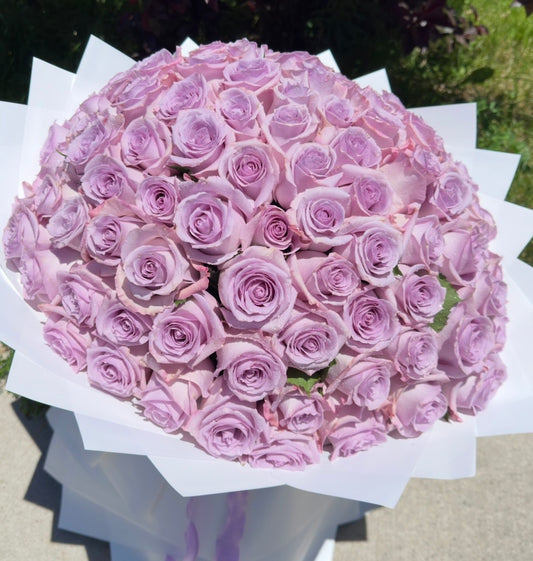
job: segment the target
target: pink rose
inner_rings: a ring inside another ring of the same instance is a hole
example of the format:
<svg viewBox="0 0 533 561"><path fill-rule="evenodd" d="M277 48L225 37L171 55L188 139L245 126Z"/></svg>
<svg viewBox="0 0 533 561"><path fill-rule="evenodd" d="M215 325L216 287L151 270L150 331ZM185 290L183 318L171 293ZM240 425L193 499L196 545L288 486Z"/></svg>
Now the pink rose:
<svg viewBox="0 0 533 561"><path fill-rule="evenodd" d="M398 263L402 253L403 243L402 234L392 226L385 222L370 221L363 222L355 229L352 241L344 248L340 249L339 253L354 263L361 279L374 286L381 287L389 285L395 280L394 269Z"/></svg>
<svg viewBox="0 0 533 561"><path fill-rule="evenodd" d="M390 301L383 298L379 298L373 290L364 290L356 292L348 298L343 313L344 321L349 330L349 336L346 343L350 348L358 352L374 352L382 349L393 343L399 331L399 326L396 309Z"/></svg>
<svg viewBox="0 0 533 561"><path fill-rule="evenodd" d="M223 345L225 338L225 333L223 325L216 312L217 304L215 300L210 294L205 292L195 294L184 303L174 308L168 308L157 315L154 319L153 326L149 335L149 349L152 356L161 364L188 364L193 367L216 351Z"/></svg>
<svg viewBox="0 0 533 561"><path fill-rule="evenodd" d="M230 392L242 401L255 402L260 400L273 391L282 388L286 382L286 365L267 340L263 338L245 338L233 336L228 338L223 346L217 350L217 372L222 372L226 385Z"/></svg>
<svg viewBox="0 0 533 561"><path fill-rule="evenodd" d="M366 130L360 127L350 127L341 131L331 142L331 147L336 155L336 160L339 167L346 164L355 164L367 168L374 168L378 166L381 160L381 150L375 141L370 136Z"/></svg>
<svg viewBox="0 0 533 561"><path fill-rule="evenodd" d="M267 332L275 332L281 330L288 320L296 299L296 291L292 285L289 270L282 253L278 250L253 246L246 249L242 254L223 264L219 280L219 295L224 308L222 312L227 322L233 327L240 329L261 329Z"/></svg>
<svg viewBox="0 0 533 561"><path fill-rule="evenodd" d="M397 347L391 348L389 353L393 359L396 368L400 374L402 381L427 381L430 376L435 373L437 367L439 355L439 346L435 332L431 329L426 329L421 331L409 330L402 332L398 338L397 343Z"/></svg>
<svg viewBox="0 0 533 561"><path fill-rule="evenodd" d="M320 459L320 450L315 438L309 435L303 434L295 434L288 431L279 430L270 432L268 442L257 447L251 452L248 458L248 463L255 468L273 468L299 471L304 469L306 465L319 463Z"/></svg>
<svg viewBox="0 0 533 561"><path fill-rule="evenodd" d="M168 161L171 153L172 145L170 134L166 126L161 122L151 117L141 117L130 122L124 131L121 139L122 159L126 165L141 169L153 175L158 175L169 165Z"/></svg>
<svg viewBox="0 0 533 561"><path fill-rule="evenodd" d="M324 398L317 393L309 395L302 392L299 388L292 386L287 386L277 395L273 395L268 398L264 404L265 416L272 425L282 429L288 430L293 433L302 434L314 434L322 427L324 420Z"/></svg>
<svg viewBox="0 0 533 561"><path fill-rule="evenodd" d="M476 414L485 409L488 404L507 377L505 366L497 354L492 354L487 357L481 370L463 379L455 380L445 388L450 403L450 407L453 413L457 415L457 412L463 412L467 414Z"/></svg>
<svg viewBox="0 0 533 561"><path fill-rule="evenodd" d="M146 376L145 369L140 366L138 357L133 356L126 347L116 347L110 344L95 340L87 352L87 374L90 384L99 389L123 399L131 398L137 390L142 390L146 383Z"/></svg>
<svg viewBox="0 0 533 561"><path fill-rule="evenodd" d="M436 421L443 417L447 410L448 404L440 385L432 383L418 383L401 389L394 394L392 408L393 414L391 421L394 428L402 437L412 438L418 436L432 427Z"/></svg>
<svg viewBox="0 0 533 561"><path fill-rule="evenodd" d="M237 140L242 140L246 138L257 138L259 131L258 118L262 113L260 103L254 93L244 89L232 88L221 91L217 99L217 106L219 113L223 116L227 123L235 132Z"/></svg>

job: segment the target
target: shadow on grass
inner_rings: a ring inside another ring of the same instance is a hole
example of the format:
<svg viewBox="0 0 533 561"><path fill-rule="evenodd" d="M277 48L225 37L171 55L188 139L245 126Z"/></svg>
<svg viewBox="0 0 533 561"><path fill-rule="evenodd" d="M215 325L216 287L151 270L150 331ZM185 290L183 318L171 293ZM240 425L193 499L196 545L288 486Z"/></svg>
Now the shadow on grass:
<svg viewBox="0 0 533 561"><path fill-rule="evenodd" d="M19 402L15 401L12 405L14 412L25 429L41 452L41 457L36 467L31 481L23 499L54 512L53 524L51 535L51 542L83 546L86 550L88 561L110 561L109 543L60 529L58 525L61 501L61 485L43 470L46 454L53 432L44 415L29 419L21 412Z"/></svg>

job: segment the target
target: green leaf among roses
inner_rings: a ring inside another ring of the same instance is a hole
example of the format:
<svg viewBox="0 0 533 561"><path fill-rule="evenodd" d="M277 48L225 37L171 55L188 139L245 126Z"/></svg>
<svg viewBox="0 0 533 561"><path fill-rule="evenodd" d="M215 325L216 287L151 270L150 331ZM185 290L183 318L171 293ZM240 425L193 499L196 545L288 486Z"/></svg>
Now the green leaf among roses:
<svg viewBox="0 0 533 561"><path fill-rule="evenodd" d="M434 321L430 326L434 331L439 332L443 329L447 322L450 312L455 305L461 301L456 289L451 284L442 274L439 277L439 282L446 290L445 300L444 301L442 310L434 317Z"/></svg>
<svg viewBox="0 0 533 561"><path fill-rule="evenodd" d="M309 395L314 386L319 383L324 381L327 375L329 368L336 363L334 359L328 366L310 375L293 367L289 367L287 371L287 383L302 388Z"/></svg>

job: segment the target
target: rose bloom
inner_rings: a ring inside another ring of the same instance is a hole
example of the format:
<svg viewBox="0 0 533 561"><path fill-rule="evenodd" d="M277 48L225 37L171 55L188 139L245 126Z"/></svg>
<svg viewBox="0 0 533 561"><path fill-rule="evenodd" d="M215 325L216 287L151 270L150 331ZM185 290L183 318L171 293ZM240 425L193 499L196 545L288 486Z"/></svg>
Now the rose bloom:
<svg viewBox="0 0 533 561"><path fill-rule="evenodd" d="M185 428L198 443L203 448L212 456L233 460L251 453L265 438L267 427L265 420L257 411L254 405L244 403L234 397L218 393L214 393L201 403L199 410L191 416Z"/></svg>
<svg viewBox="0 0 533 561"><path fill-rule="evenodd" d="M227 339L222 347L217 350L217 372L222 372L227 388L238 398L244 401L254 402L264 398L268 394L285 385L286 381L286 365L270 344L266 338L244 338L232 336Z"/></svg>
<svg viewBox="0 0 533 561"><path fill-rule="evenodd" d="M90 343L90 336L86 333L82 333L78 327L73 323L62 319L55 320L49 317L46 322L43 329L43 335L45 343L64 360L70 365L75 372L79 372L85 369L87 362L87 349Z"/></svg>
<svg viewBox="0 0 533 561"><path fill-rule="evenodd" d="M207 95L207 83L204 77L200 74L194 74L175 82L167 89L162 93L155 103L155 114L162 120L169 123L174 123L180 111L187 109L197 109L205 106Z"/></svg>
<svg viewBox="0 0 533 561"><path fill-rule="evenodd" d="M285 346L285 355L290 366L294 367L310 375L315 372L328 366L335 358L346 340L347 332L346 327L340 316L335 312L327 310L316 310L316 312L305 312L301 309L295 308L286 325L278 335L279 341Z"/></svg>
<svg viewBox="0 0 533 561"><path fill-rule="evenodd" d="M374 352L382 349L393 343L399 331L399 325L397 317L397 310L389 300L377 297L373 290L355 292L347 301L343 313L344 321L350 331L346 343L350 348L358 352Z"/></svg>
<svg viewBox="0 0 533 561"><path fill-rule="evenodd" d="M140 184L136 194L136 204L143 212L146 218L150 221L160 222L172 224L176 211L178 202L178 196L177 187L174 180L164 177L146 177Z"/></svg>
<svg viewBox="0 0 533 561"><path fill-rule="evenodd" d="M447 394L451 410L456 416L458 412L463 412L467 414L476 414L485 409L489 402L494 396L496 392L506 379L507 375L505 366L498 355L492 353L486 359L480 371L470 375L466 378L452 381L449 385L445 386L445 393Z"/></svg>
<svg viewBox="0 0 533 561"><path fill-rule="evenodd" d="M206 287L207 280L205 276L204 282L196 283L196 273L177 244L177 238L171 229L158 224L149 224L130 232L122 244L121 261L117 269L115 280L118 298L128 307L136 311L153 315L171 304L176 298L180 299Z"/></svg>
<svg viewBox="0 0 533 561"><path fill-rule="evenodd" d="M315 136L319 123L318 119L315 114L311 114L307 106L299 103L288 103L277 107L266 117L266 124L268 127L268 132L276 143L283 149L286 149L293 145L311 141Z"/></svg>
<svg viewBox="0 0 533 561"><path fill-rule="evenodd" d="M442 264L443 253L444 249L444 241L442 229L439 221L436 216L427 216L416 220L410 234L407 238L407 242L399 262L409 265L416 265L423 264L428 271L433 271Z"/></svg>
<svg viewBox="0 0 533 561"><path fill-rule="evenodd" d="M129 172L121 162L113 158L102 155L98 155L88 162L81 180L81 189L89 199L99 204L108 199L114 197L127 201L132 200L135 187L129 176Z"/></svg>
<svg viewBox="0 0 533 561"><path fill-rule="evenodd" d="M62 201L62 194L53 175L52 171L41 176L42 170L31 187L31 191L34 193L33 206L35 213L40 219L51 217L58 209Z"/></svg>
<svg viewBox="0 0 533 561"><path fill-rule="evenodd" d="M84 230L89 219L89 209L87 204L81 196L77 196L70 199L64 200L58 210L50 219L47 228L52 246L59 248L69 247L79 250Z"/></svg>
<svg viewBox="0 0 533 561"><path fill-rule="evenodd" d="M5 258L17 260L28 250L33 251L38 248L45 249L48 245L48 234L40 224L38 219L32 210L29 201L17 199L13 205L13 209L3 233L3 243Z"/></svg>
<svg viewBox="0 0 533 561"><path fill-rule="evenodd" d="M274 394L268 397L263 406L263 411L266 419L273 426L282 429L288 430L293 433L302 434L314 434L322 427L324 420L324 410L325 402L323 397L319 394L315 392L310 395L305 393L295 386L286 386L276 395Z"/></svg>
<svg viewBox="0 0 533 561"><path fill-rule="evenodd" d="M421 273L424 271L416 266L403 276L399 285L395 291L398 304L398 308L400 316L407 325L414 327L426 325L432 322L437 314L442 310L446 294L446 290L441 284L436 276Z"/></svg>
<svg viewBox="0 0 533 561"><path fill-rule="evenodd" d="M228 147L219 160L218 167L220 176L228 180L234 187L238 189L254 202L254 208L271 202L274 188L279 180L279 166L270 148L262 142L249 141L235 143Z"/></svg>
<svg viewBox="0 0 533 561"><path fill-rule="evenodd" d="M197 410L197 402L206 391L213 378L212 366L210 361L204 361L192 370L182 374L174 380L167 383L154 373L141 393L136 405L142 408L144 417L163 429L166 433L172 433L180 429Z"/></svg>
<svg viewBox="0 0 533 561"><path fill-rule="evenodd" d="M397 346L394 350L390 349L395 366L400 374L402 381L428 381L428 377L434 373L437 367L438 361L439 346L436 334L432 329L425 329L420 331L412 330L406 330L399 335L397 342Z"/></svg>
<svg viewBox="0 0 533 561"><path fill-rule="evenodd" d="M282 253L278 250L253 246L246 249L242 254L223 264L219 279L219 295L224 308L222 312L227 322L233 327L240 329L259 329L272 333L280 330L287 323L296 299L296 291L292 285L289 270Z"/></svg>
<svg viewBox="0 0 533 561"><path fill-rule="evenodd" d="M98 333L101 337L119 346L134 346L146 344L148 340L148 335L152 327L152 318L129 309L120 302L114 299L111 299L103 301L98 311L95 322L95 326Z"/></svg>
<svg viewBox="0 0 533 561"><path fill-rule="evenodd" d="M294 284L298 290L300 295L312 305L320 303L329 308L337 309L345 304L348 297L360 287L360 280L352 263L338 254L332 252L327 255L321 252L311 251L299 251L289 257L288 262Z"/></svg>
<svg viewBox="0 0 533 561"><path fill-rule="evenodd" d="M247 231L244 218L244 214L247 207L245 197L240 191L234 190L228 182L219 178L211 178L195 183L186 183L181 185L182 200L178 204L175 217L176 232L181 244L191 259L203 263L218 265L234 256L237 252L241 245L242 238Z"/></svg>
<svg viewBox="0 0 533 561"><path fill-rule="evenodd" d="M300 471L305 469L306 465L319 463L320 459L320 449L316 440L313 436L302 434L295 434L289 431L279 430L269 432L268 442L259 446L252 450L247 460L250 465L255 468L273 468Z"/></svg>
<svg viewBox="0 0 533 561"><path fill-rule="evenodd" d="M381 150L373 138L362 127L350 127L341 131L331 142L331 147L336 155L336 160L339 167L345 164L355 164L364 168L374 168L378 166L382 157Z"/></svg>
<svg viewBox="0 0 533 561"><path fill-rule="evenodd" d="M139 363L138 357L133 356L126 347L117 347L95 339L87 352L87 374L90 384L99 389L123 399L131 398L138 389L142 390L146 383L145 370Z"/></svg>
<svg viewBox="0 0 533 561"><path fill-rule="evenodd" d="M135 168L139 168L152 175L156 175L162 172L168 165L168 160L171 152L172 144L170 134L166 126L161 122L151 117L141 117L130 122L122 134L121 143L122 159L125 164Z"/></svg>
<svg viewBox="0 0 533 561"><path fill-rule="evenodd" d="M446 220L450 220L459 215L462 211L466 209L471 202L473 197L473 188L469 177L459 171L452 168L441 175L430 187L428 194L428 202L432 209L427 212L432 213L436 212L438 216Z"/></svg>
<svg viewBox="0 0 533 561"><path fill-rule="evenodd" d="M344 176L344 180L349 180L350 184L347 189L351 196L351 214L368 216L375 215L381 215L386 216L389 212L392 206L393 194L393 190L386 176L380 171L353 165L343 165Z"/></svg>
<svg viewBox="0 0 533 561"><path fill-rule="evenodd" d="M274 248L279 250L292 252L297 250L299 245L298 237L295 232L291 229L287 216L284 210L274 205L266 205L257 211L255 223L255 229L252 240L252 244Z"/></svg>
<svg viewBox="0 0 533 561"><path fill-rule="evenodd" d="M205 292L192 295L190 299L177 307L164 310L155 317L149 336L149 346L150 354L160 363L190 364L192 368L219 349L225 341L225 333L223 325L216 312L217 302L210 294Z"/></svg>
<svg viewBox="0 0 533 561"><path fill-rule="evenodd" d="M346 192L334 187L314 187L301 192L291 201L291 205L287 212L287 216L293 229L300 232L303 243L311 250L326 251L334 247L349 243L351 237L350 233L351 227L349 221L345 220L346 209L350 203L350 196Z"/></svg>
<svg viewBox="0 0 533 561"><path fill-rule="evenodd" d="M58 292L60 299L60 303L68 318L74 321L79 326L90 327L94 326L96 316L105 298L110 291L102 281L100 277L90 272L84 265L73 264L68 272L60 270L57 274Z"/></svg>
<svg viewBox="0 0 533 561"><path fill-rule="evenodd" d="M439 354L439 368L443 370L450 379L462 378L479 370L489 354L493 352L495 345L495 329L493 321L487 317L479 315L473 315L468 312L465 304L459 303L452 309L445 327L439 334L441 348Z"/></svg>
<svg viewBox="0 0 533 561"><path fill-rule="evenodd" d="M324 114L328 121L333 125L341 128L345 128L352 124L352 120L355 114L355 110L351 100L346 98L337 97L336 95L329 95L323 102L323 108Z"/></svg>
<svg viewBox="0 0 533 561"><path fill-rule="evenodd" d="M254 93L245 89L233 88L229 88L220 92L216 102L219 113L223 116L227 124L234 130L237 140L242 140L246 138L257 138L259 131L258 119L261 114L261 108L260 103Z"/></svg>
<svg viewBox="0 0 533 561"><path fill-rule="evenodd" d="M336 390L347 396L347 403L352 403L358 406L363 407L371 411L380 408L387 400L390 389L390 379L395 373L392 362L383 358L360 355L353 353L342 353L337 358L336 363L332 365L327 374L328 394Z"/></svg>
<svg viewBox="0 0 533 561"><path fill-rule="evenodd" d="M446 399L439 384L429 383L419 383L402 388L392 396L392 408L393 414L391 421L394 428L402 437L412 438L418 436L432 427L436 421L443 417L447 410L448 404Z"/></svg>
<svg viewBox="0 0 533 561"><path fill-rule="evenodd" d="M351 242L343 248L339 248L339 253L354 263L361 279L374 286L381 287L391 284L395 279L393 271L400 259L403 245L402 234L393 227L384 222L370 221L360 225L355 233Z"/></svg>
<svg viewBox="0 0 533 561"><path fill-rule="evenodd" d="M36 307L40 304L46 305L51 302L56 300L58 292L58 273L66 270L65 265L61 263L58 257L50 251L46 250L40 251L24 251L21 256L17 261L16 266L21 276L20 278L23 290L23 295L24 299L31 302L32 306Z"/></svg>
<svg viewBox="0 0 533 561"><path fill-rule="evenodd" d="M347 457L367 450L386 441L387 429L383 417L379 413L351 405L340 407L336 410L334 415L329 416L328 423L323 432L325 436L325 446L329 445L333 448L330 459L334 460L339 457Z"/></svg>
<svg viewBox="0 0 533 561"><path fill-rule="evenodd" d="M190 109L181 111L172 129L173 153L171 160L178 165L189 169L194 173L204 170L220 156L227 140L231 139L230 130L222 118L215 111L208 109Z"/></svg>

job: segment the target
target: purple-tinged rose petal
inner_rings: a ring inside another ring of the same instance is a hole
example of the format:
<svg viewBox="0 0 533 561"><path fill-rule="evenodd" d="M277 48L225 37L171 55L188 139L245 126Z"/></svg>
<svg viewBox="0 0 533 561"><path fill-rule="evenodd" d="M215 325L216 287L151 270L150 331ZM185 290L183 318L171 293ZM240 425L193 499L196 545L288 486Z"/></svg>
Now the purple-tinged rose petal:
<svg viewBox="0 0 533 561"><path fill-rule="evenodd" d="M177 186L173 180L169 178L159 177L147 177L141 183L136 193L136 199L137 205L143 212L148 219L158 222L169 223L173 222L178 202Z"/></svg>
<svg viewBox="0 0 533 561"><path fill-rule="evenodd" d="M31 201L24 199L21 200L17 199L13 205L13 209L3 233L3 243L5 258L10 259L19 260L26 251L33 251L36 249L45 249L48 245L48 234L41 225L37 217L31 208Z"/></svg>
<svg viewBox="0 0 533 561"><path fill-rule="evenodd" d="M47 228L52 246L58 248L71 247L79 250L81 246L81 242L84 230L89 219L89 208L84 199L80 195L69 199L64 200L57 212L51 218L48 224Z"/></svg>
<svg viewBox="0 0 533 561"><path fill-rule="evenodd" d="M121 139L122 159L126 165L144 170L148 173L156 175L162 172L168 164L168 160L171 153L172 145L170 134L167 127L161 122L151 117L141 117L129 123L124 131Z"/></svg>
<svg viewBox="0 0 533 561"><path fill-rule="evenodd" d="M95 321L95 326L98 333L101 337L119 346L135 346L145 344L148 340L148 335L152 325L152 318L129 309L116 300L105 300L102 304L97 314Z"/></svg>
<svg viewBox="0 0 533 561"><path fill-rule="evenodd" d="M267 427L264 419L252 404L245 404L232 397L215 394L202 402L199 410L193 414L187 424L186 429L191 435L211 456L224 458L232 460L251 453L264 439Z"/></svg>
<svg viewBox="0 0 533 561"><path fill-rule="evenodd" d="M149 349L152 356L161 364L189 364L193 367L216 351L223 345L225 338L225 332L221 321L216 313L217 304L215 299L208 293L197 293L184 303L175 308L170 308L163 311L155 317L149 336Z"/></svg>
<svg viewBox="0 0 533 561"><path fill-rule="evenodd" d="M172 129L173 151L172 160L175 164L188 168L194 173L198 172L206 168L218 158L222 151L229 136L230 130L220 115L211 109L190 109L181 111Z"/></svg>
<svg viewBox="0 0 533 561"><path fill-rule="evenodd" d="M283 387L286 382L286 364L273 349L266 339L231 337L226 340L224 346L217 351L217 372L222 372L227 387L231 393L241 400L249 402L256 402L275 390Z"/></svg>
<svg viewBox="0 0 533 561"><path fill-rule="evenodd" d="M435 373L438 364L439 348L437 337L434 331L430 329L427 329L422 331L408 330L400 334L397 341L397 346L394 350L393 357L395 366L400 374L402 381L429 381L428 377Z"/></svg>
<svg viewBox="0 0 533 561"><path fill-rule="evenodd" d="M387 400L390 389L390 379L395 373L392 362L383 358L346 353L338 356L336 362L328 371L327 379L328 385L328 393L337 390L346 395L349 402L372 411L381 407Z"/></svg>
<svg viewBox="0 0 533 561"><path fill-rule="evenodd" d="M258 210L256 225L252 240L253 244L270 247L284 251L295 252L299 247L299 240L296 234L291 228L285 210L273 205L269 205Z"/></svg>
<svg viewBox="0 0 533 561"><path fill-rule="evenodd" d="M42 177L37 178L31 187L32 192L34 193L33 206L36 214L40 219L45 218L50 218L58 209L62 201L62 194L53 176L53 172L47 173Z"/></svg>
<svg viewBox="0 0 533 561"><path fill-rule="evenodd" d="M331 142L331 147L336 155L336 160L339 167L346 164L356 164L365 168L374 168L378 166L382 157L381 150L377 144L363 128L359 127L349 127L339 133Z"/></svg>
<svg viewBox="0 0 533 561"><path fill-rule="evenodd" d="M278 430L270 432L268 443L259 446L252 451L248 458L248 464L255 468L272 468L296 471L304 470L307 465L319 463L320 459L320 450L318 444L313 436L302 434L295 434L289 431Z"/></svg>
<svg viewBox="0 0 533 561"><path fill-rule="evenodd" d="M386 216L389 212L392 206L393 196L393 191L390 183L385 175L379 171L359 166L349 165L343 166L344 175L344 179L350 181L349 190L351 197L351 214L368 216L375 215L381 215Z"/></svg>
<svg viewBox="0 0 533 561"><path fill-rule="evenodd" d="M428 270L434 270L442 264L442 260L444 248L444 240L442 230L437 216L426 216L428 217L418 218L407 238L407 242L405 248L401 257L400 262L408 265L418 265L422 264Z"/></svg>
<svg viewBox="0 0 533 561"><path fill-rule="evenodd" d="M325 404L324 399L320 394L316 393L309 395L302 392L299 388L292 386L287 386L277 395L273 395L268 398L264 405L265 415L270 424L279 428L287 430L297 434L314 434L322 427L324 420L324 412Z"/></svg>
<svg viewBox="0 0 533 561"><path fill-rule="evenodd" d="M87 349L91 340L89 334L80 332L79 328L71 322L60 319L56 321L49 318L43 328L43 337L46 344L64 360L70 365L75 372L79 372L85 368L87 364Z"/></svg>
<svg viewBox="0 0 533 561"><path fill-rule="evenodd" d="M112 197L114 197L128 201L133 199L133 194L135 187L128 175L128 171L122 163L113 158L103 155L99 155L89 161L81 178L81 189L89 199L99 204Z"/></svg>
<svg viewBox="0 0 533 561"><path fill-rule="evenodd" d="M440 385L431 383L419 383L400 389L393 397L393 416L391 420L394 428L402 437L412 438L418 436L432 427L436 421L443 417L447 410L448 406L447 400Z"/></svg>
<svg viewBox="0 0 533 561"><path fill-rule="evenodd" d="M217 104L219 113L223 116L227 123L235 132L238 139L240 134L250 138L258 136L259 130L259 126L257 120L260 114L260 103L254 93L247 90L236 88L230 88L221 92L218 97Z"/></svg>
<svg viewBox="0 0 533 561"><path fill-rule="evenodd" d="M387 430L384 422L381 416L375 412L371 412L363 408L352 406L340 407L327 428L326 443L329 443L333 448L331 455L331 461L341 457L347 457L368 450L374 446L384 443L386 439Z"/></svg>
<svg viewBox="0 0 533 561"><path fill-rule="evenodd" d="M333 125L341 128L345 128L351 125L355 112L354 107L350 99L338 97L334 95L330 95L324 102L324 113L328 121Z"/></svg>
<svg viewBox="0 0 533 561"><path fill-rule="evenodd" d="M180 111L187 109L196 109L205 106L207 95L207 83L204 77L200 74L194 74L175 82L156 100L155 107L155 114L162 120L169 123L173 123L176 119Z"/></svg>
<svg viewBox="0 0 533 561"><path fill-rule="evenodd" d="M227 322L232 326L239 329L261 329L268 332L277 332L286 324L296 300L296 291L292 285L289 270L282 253L278 250L256 246L252 246L222 266L219 281L219 296L224 308L222 312Z"/></svg>
<svg viewBox="0 0 533 561"><path fill-rule="evenodd" d="M428 199L429 207L426 212L431 213L438 213L438 216L446 220L450 220L456 217L467 208L473 198L473 187L470 178L463 174L452 169L443 173L435 182L430 185L428 193Z"/></svg>
<svg viewBox="0 0 533 561"><path fill-rule="evenodd" d="M88 222L84 235L84 245L82 248L82 256L86 251L88 257L92 258L100 263L111 266L119 265L121 248L123 242L128 233L133 229L138 228L138 224L135 220L122 217L122 218L110 215L102 214L96 216Z"/></svg>
<svg viewBox="0 0 533 561"><path fill-rule="evenodd" d="M437 277L429 274L424 274L420 267L415 267L403 276L401 282L395 291L398 304L399 315L407 325L414 327L420 327L432 323L437 313L442 310L446 294L446 290L441 284Z"/></svg>
<svg viewBox="0 0 533 561"><path fill-rule="evenodd" d="M140 366L138 358L132 355L126 347L116 347L110 344L95 340L87 352L87 375L91 385L113 395L124 399L132 397L137 390L142 390L146 383L146 374L144 368Z"/></svg>
<svg viewBox="0 0 533 561"><path fill-rule="evenodd" d="M358 352L373 352L384 348L393 343L399 331L399 325L397 317L397 310L389 300L377 297L373 290L355 292L347 301L343 313L344 321L348 328L350 334L346 342L349 347Z"/></svg>

